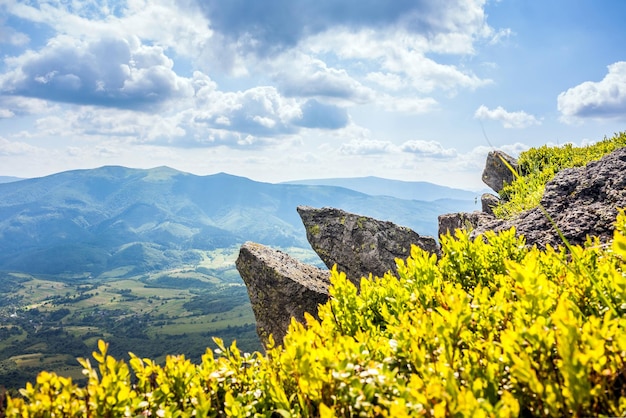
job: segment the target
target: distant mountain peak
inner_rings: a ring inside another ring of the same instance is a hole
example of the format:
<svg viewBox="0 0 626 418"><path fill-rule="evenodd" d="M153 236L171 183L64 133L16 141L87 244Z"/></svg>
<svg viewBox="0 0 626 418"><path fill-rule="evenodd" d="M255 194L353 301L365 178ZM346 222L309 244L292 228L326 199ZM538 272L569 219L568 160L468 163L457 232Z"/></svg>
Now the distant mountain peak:
<svg viewBox="0 0 626 418"><path fill-rule="evenodd" d="M189 175L187 174L167 166L160 166L154 168L148 169L144 178L144 181L152 181L157 182L162 181L166 181L170 180L174 177L182 175Z"/></svg>

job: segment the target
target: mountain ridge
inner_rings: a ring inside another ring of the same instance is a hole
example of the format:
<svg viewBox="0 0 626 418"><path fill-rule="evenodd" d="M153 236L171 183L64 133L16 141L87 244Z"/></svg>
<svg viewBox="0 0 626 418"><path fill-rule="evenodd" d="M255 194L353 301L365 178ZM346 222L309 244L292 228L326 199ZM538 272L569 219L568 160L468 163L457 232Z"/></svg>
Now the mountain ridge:
<svg viewBox="0 0 626 418"><path fill-rule="evenodd" d="M422 181L408 181L388 179L374 176L366 176L364 177L334 178L294 180L280 183L284 184L321 185L342 187L375 196L389 196L407 200L432 201L443 199L470 200L478 198L484 191L472 191L444 186Z"/></svg>
<svg viewBox="0 0 626 418"><path fill-rule="evenodd" d="M316 207L331 206L405 225L424 235L436 235L438 214L469 209L473 202L460 200L433 202L410 201L387 196L372 196L356 191L334 186L265 183L224 173L200 176L165 167L138 169L119 166L104 166L99 168L66 171L48 176L0 184L0 270L15 270L33 273L96 275L106 270L126 266L129 271L170 267L198 257L197 250L209 250L236 245L251 240L274 246L308 247L304 230L296 211L296 206L305 205Z"/></svg>

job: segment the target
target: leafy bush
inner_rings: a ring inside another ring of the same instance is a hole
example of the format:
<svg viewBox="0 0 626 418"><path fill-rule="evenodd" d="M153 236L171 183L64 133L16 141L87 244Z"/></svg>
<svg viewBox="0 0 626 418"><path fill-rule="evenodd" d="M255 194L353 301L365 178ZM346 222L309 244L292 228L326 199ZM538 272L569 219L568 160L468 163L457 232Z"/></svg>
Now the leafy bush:
<svg viewBox="0 0 626 418"><path fill-rule="evenodd" d="M217 357L208 349L198 365L181 356L169 356L163 365L131 355L129 365L108 355L108 345L101 341L93 355L97 365L80 358L88 383L79 387L72 380L45 372L21 391L22 398L7 398L6 416L142 416L165 417L188 416L318 416L322 417L495 416L617 416L626 412L626 214L621 211L613 241L608 246L590 239L584 247L572 247L572 253L550 247L544 251L526 247L512 230L498 234L488 232L483 239L471 240L464 231L442 238L442 255L439 259L415 247L407 261L399 261L399 274L362 280L360 291L341 274L333 269L330 301L319 309L319 321L308 315L305 326L293 321L283 346L270 347L265 355L241 353L235 343L226 348L218 339Z"/></svg>
<svg viewBox="0 0 626 418"><path fill-rule="evenodd" d="M560 147L552 147L544 146L537 148L533 148L521 153L518 160L520 176L510 184L506 185L499 193L503 203L494 208L494 214L501 218L509 218L520 212L537 207L543 195L546 183L550 181L558 171L566 168L581 167L592 161L597 160L619 148L626 147L626 132L622 132L594 144L583 147L575 147L570 144Z"/></svg>

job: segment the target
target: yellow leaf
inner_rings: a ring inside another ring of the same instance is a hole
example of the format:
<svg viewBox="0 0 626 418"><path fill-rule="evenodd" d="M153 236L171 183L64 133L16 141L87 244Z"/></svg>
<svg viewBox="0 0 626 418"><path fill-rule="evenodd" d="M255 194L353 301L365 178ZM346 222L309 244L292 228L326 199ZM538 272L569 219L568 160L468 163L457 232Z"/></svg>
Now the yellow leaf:
<svg viewBox="0 0 626 418"><path fill-rule="evenodd" d="M335 417L334 410L322 403L320 403L319 408L320 418L333 418Z"/></svg>
<svg viewBox="0 0 626 418"><path fill-rule="evenodd" d="M434 407L433 412L433 416L437 418L446 416L446 405L445 401L444 401L437 403Z"/></svg>
<svg viewBox="0 0 626 418"><path fill-rule="evenodd" d="M108 344L101 340L102 339L98 340L98 348L99 350L102 355L106 355L107 347L108 349Z"/></svg>
<svg viewBox="0 0 626 418"><path fill-rule="evenodd" d="M625 236L620 233L616 231L614 235L614 237L612 247L613 251L617 254L623 257L626 257L626 236Z"/></svg>

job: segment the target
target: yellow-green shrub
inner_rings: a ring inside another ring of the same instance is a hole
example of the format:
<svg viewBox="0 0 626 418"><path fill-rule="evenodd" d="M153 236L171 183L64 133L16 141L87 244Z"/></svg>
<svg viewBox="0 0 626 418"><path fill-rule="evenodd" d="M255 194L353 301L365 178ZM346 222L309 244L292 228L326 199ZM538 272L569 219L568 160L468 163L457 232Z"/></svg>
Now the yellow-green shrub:
<svg viewBox="0 0 626 418"><path fill-rule="evenodd" d="M470 240L466 232L442 238L442 255L440 259L414 247L410 258L399 262L398 276L371 277L362 281L360 292L343 275L333 270L330 302L320 307L319 321L308 315L305 326L293 321L283 346L269 348L265 355L240 353L235 344L227 348L218 340L218 357L208 350L199 365L179 356L169 356L163 366L131 355L129 365L109 357L104 341L93 355L98 367L81 359L89 383L79 387L69 379L43 372L34 383L21 390L22 398L8 398L6 416L150 416L154 417L201 416L319 416L323 417L494 416L616 416L626 414L626 214L620 213L613 242L606 246L590 239L584 247L573 247L574 255L560 249L528 249L513 231L486 234L484 239Z"/></svg>
<svg viewBox="0 0 626 418"><path fill-rule="evenodd" d="M537 148L532 148L520 154L518 161L520 176L511 183L506 185L499 193L503 202L494 209L494 214L501 218L508 218L520 212L537 207L543 195L546 183L550 181L558 171L566 168L581 167L592 161L597 160L619 148L626 147L626 132L621 132L589 146L575 147L570 144L560 147L552 147L544 146Z"/></svg>

